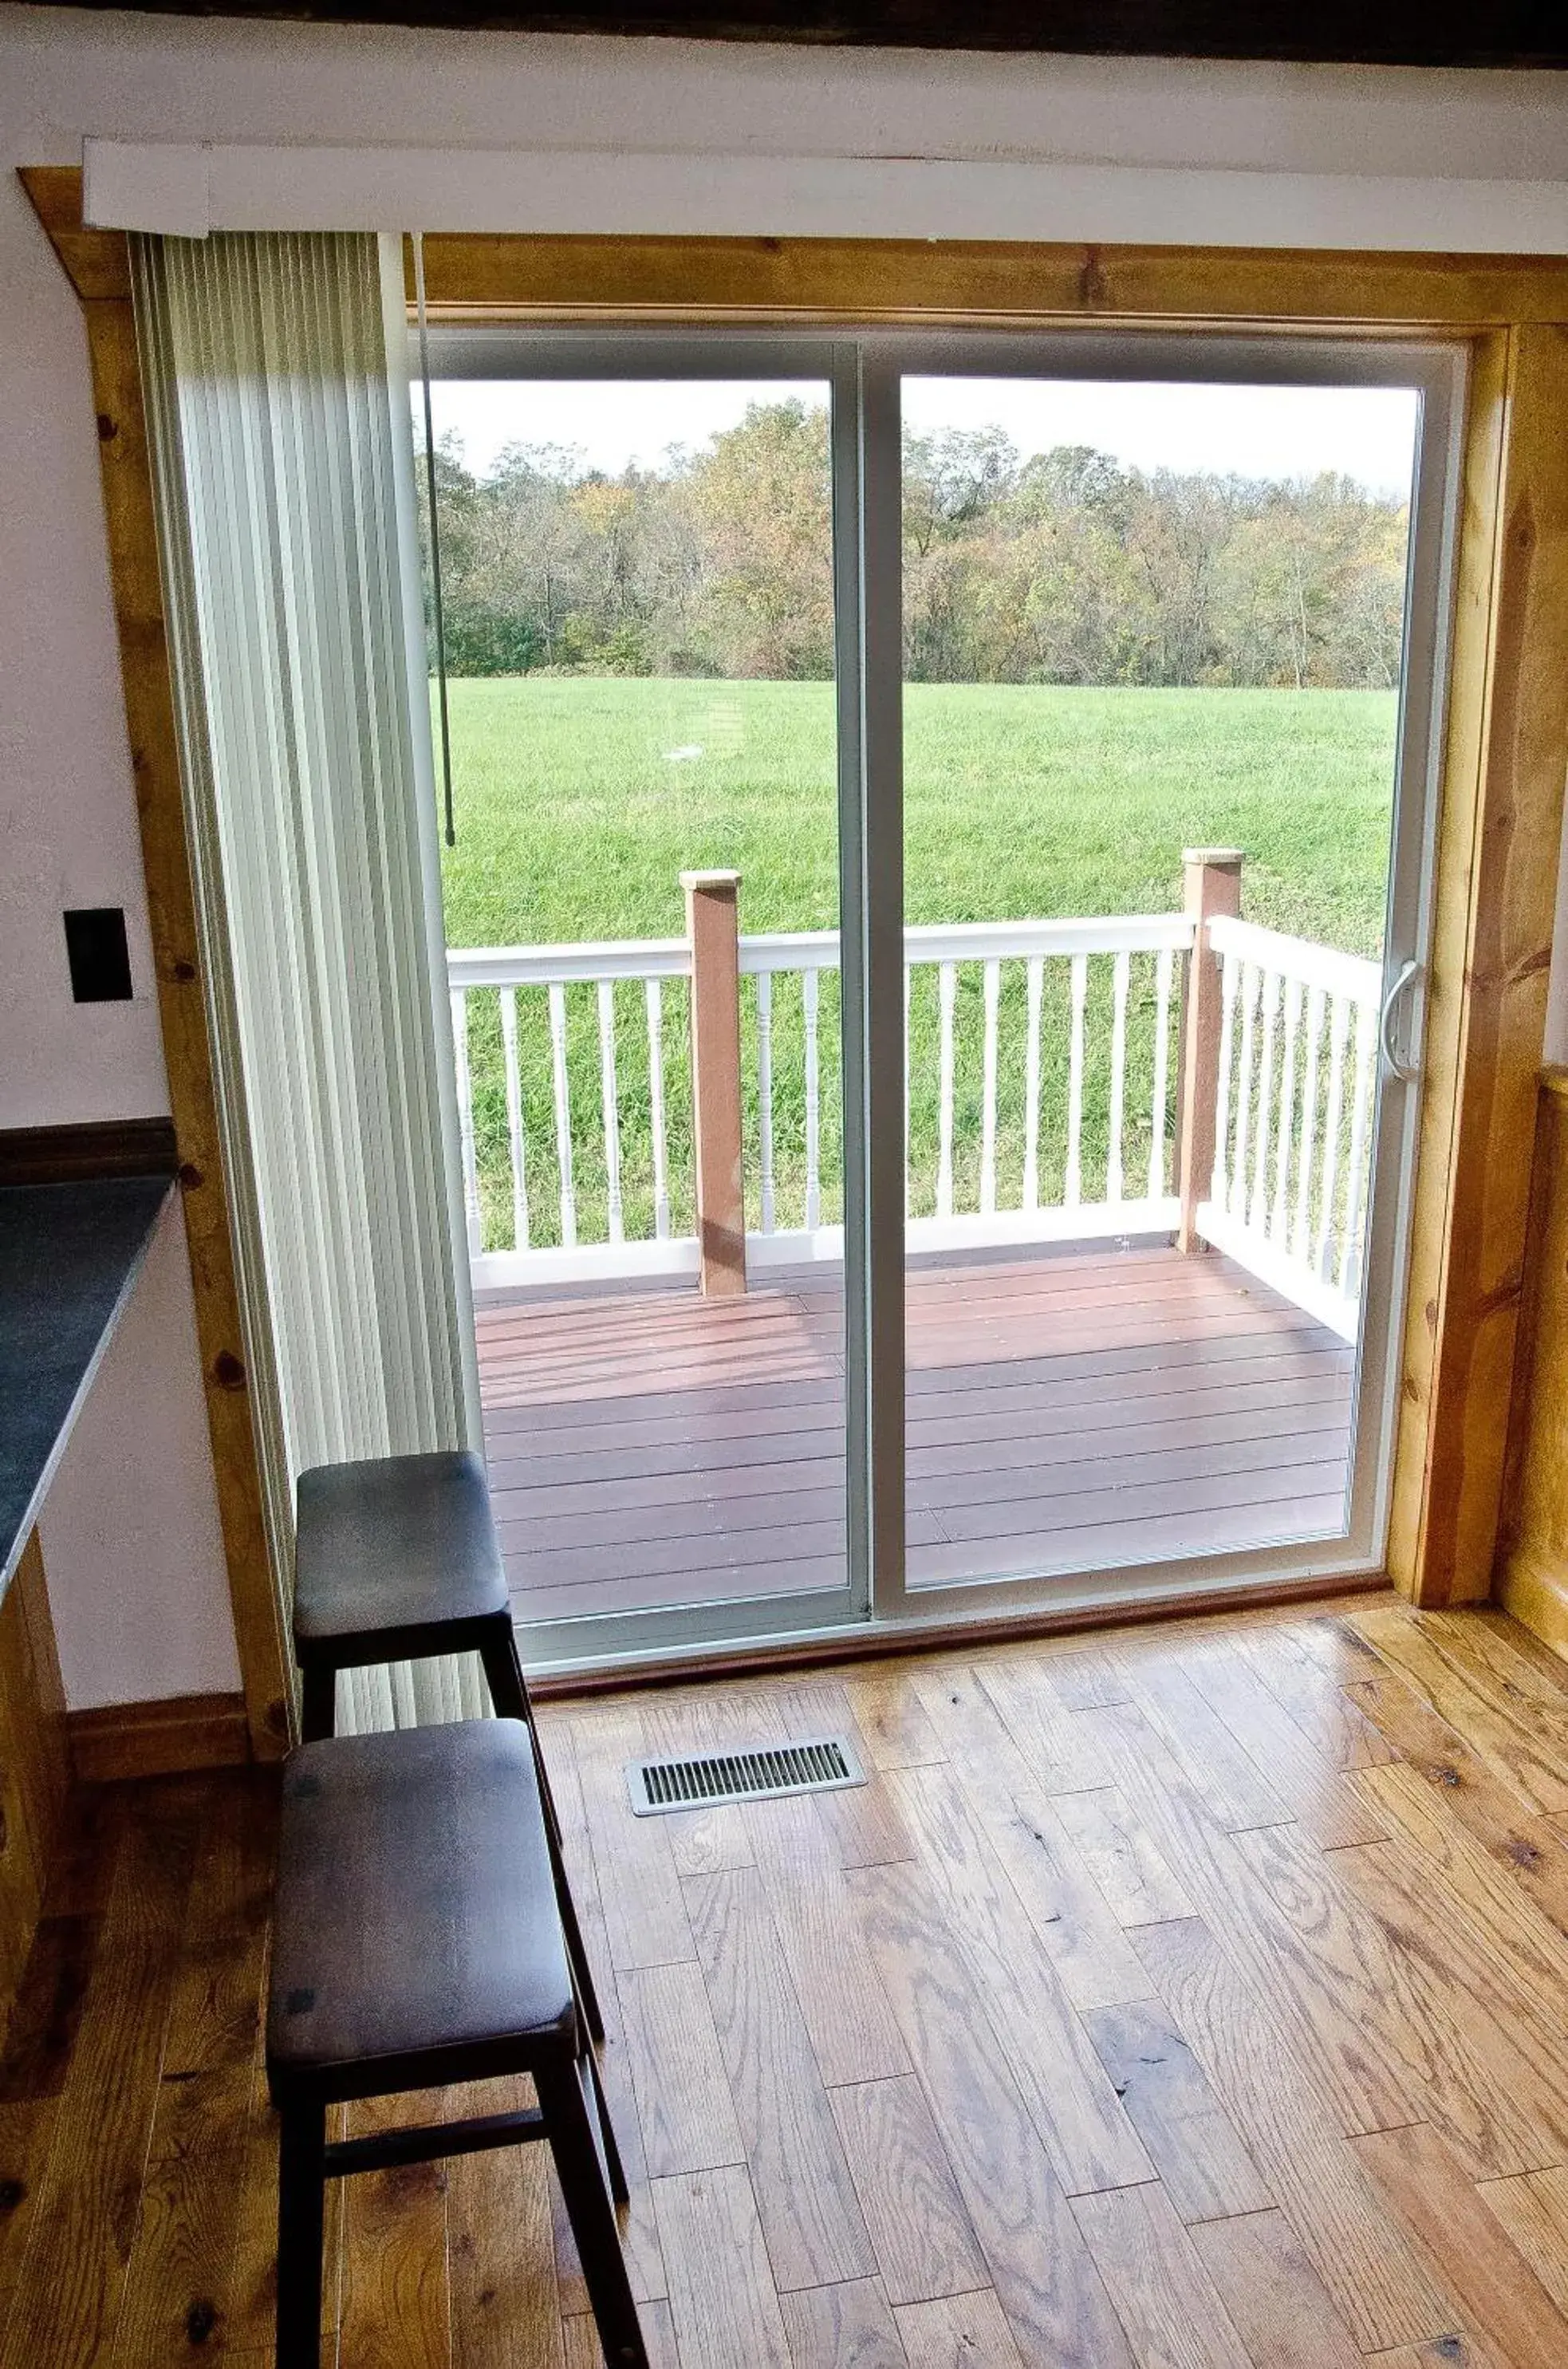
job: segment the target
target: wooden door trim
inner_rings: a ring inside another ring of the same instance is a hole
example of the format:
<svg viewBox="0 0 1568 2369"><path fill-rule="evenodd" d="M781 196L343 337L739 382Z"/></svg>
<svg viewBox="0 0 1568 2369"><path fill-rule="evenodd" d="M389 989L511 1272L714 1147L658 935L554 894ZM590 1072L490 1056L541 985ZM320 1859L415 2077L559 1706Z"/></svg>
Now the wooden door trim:
<svg viewBox="0 0 1568 2369"><path fill-rule="evenodd" d="M288 1745L286 1650L269 1552L242 1330L182 792L138 352L131 300L128 243L123 234L81 230L80 175L52 168L19 177L82 303L89 354L113 597L157 990L218 1504L251 1750L258 1758L276 1758Z"/></svg>
<svg viewBox="0 0 1568 2369"><path fill-rule="evenodd" d="M438 235L424 241L428 299L438 319L757 325L1102 326L1447 338L1471 349L1456 610L1443 767L1427 1041L1389 1551L1390 1575L1418 1604L1482 1598L1492 1589L1517 1320L1568 746L1568 259L1528 258L829 240ZM21 177L88 314L130 311L125 238L82 227L79 174L52 167ZM150 670L169 699L161 633L155 651L124 644L128 710L146 703ZM116 583L139 555L110 546ZM203 1025L200 1049L208 1104L212 1079Z"/></svg>

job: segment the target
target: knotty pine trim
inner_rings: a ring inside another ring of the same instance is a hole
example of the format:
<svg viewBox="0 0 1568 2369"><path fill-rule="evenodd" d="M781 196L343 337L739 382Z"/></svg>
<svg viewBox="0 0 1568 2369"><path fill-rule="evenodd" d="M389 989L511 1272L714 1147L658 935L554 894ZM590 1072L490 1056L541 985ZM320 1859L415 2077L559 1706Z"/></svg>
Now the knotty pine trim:
<svg viewBox="0 0 1568 2369"><path fill-rule="evenodd" d="M187 839L141 380L124 235L82 231L80 176L51 168L20 176L82 303L89 350L113 597L161 1021L202 1366L202 1380L251 1748L258 1759L280 1756L288 1744L286 1660L279 1607L270 1572L247 1382Z"/></svg>
<svg viewBox="0 0 1568 2369"><path fill-rule="evenodd" d="M73 1771L79 1782L97 1783L244 1765L251 1758L245 1699L239 1693L212 1693L76 1711L67 1714L66 1730Z"/></svg>

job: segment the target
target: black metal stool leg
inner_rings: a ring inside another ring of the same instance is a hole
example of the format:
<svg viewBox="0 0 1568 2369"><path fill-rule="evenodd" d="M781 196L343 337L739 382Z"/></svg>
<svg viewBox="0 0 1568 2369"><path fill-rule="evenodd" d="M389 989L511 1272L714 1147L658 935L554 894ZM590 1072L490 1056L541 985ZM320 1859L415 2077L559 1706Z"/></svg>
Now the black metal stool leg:
<svg viewBox="0 0 1568 2369"><path fill-rule="evenodd" d="M559 2062L534 2070L535 2085L591 2305L607 2369L648 2369L647 2357L636 2315L611 2196L606 2185L594 2134L583 2065Z"/></svg>
<svg viewBox="0 0 1568 2369"><path fill-rule="evenodd" d="M319 2105L299 2105L284 2109L280 2116L276 2369L319 2369L322 2312L326 2111Z"/></svg>
<svg viewBox="0 0 1568 2369"><path fill-rule="evenodd" d="M604 2041L604 2025L593 1977L565 1866L560 1828L544 1757L509 1619L503 1634L486 1638L479 1650L497 1715L518 1718L526 1725L531 1738L557 1901L578 1994L590 2035L597 2045Z"/></svg>
<svg viewBox="0 0 1568 2369"><path fill-rule="evenodd" d="M332 1736L335 1731L336 1669L314 1665L302 1667L302 1735L304 1742L319 1741Z"/></svg>

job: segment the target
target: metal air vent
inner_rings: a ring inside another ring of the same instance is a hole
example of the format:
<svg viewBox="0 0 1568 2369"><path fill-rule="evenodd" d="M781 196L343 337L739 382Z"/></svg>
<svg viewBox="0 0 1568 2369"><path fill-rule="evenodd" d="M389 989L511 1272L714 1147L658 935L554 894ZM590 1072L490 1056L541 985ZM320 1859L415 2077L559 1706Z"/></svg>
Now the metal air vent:
<svg viewBox="0 0 1568 2369"><path fill-rule="evenodd" d="M632 1809L638 1815L857 1786L866 1781L856 1757L842 1738L822 1738L772 1747L697 1755L689 1757L637 1761L628 1766L627 1776Z"/></svg>

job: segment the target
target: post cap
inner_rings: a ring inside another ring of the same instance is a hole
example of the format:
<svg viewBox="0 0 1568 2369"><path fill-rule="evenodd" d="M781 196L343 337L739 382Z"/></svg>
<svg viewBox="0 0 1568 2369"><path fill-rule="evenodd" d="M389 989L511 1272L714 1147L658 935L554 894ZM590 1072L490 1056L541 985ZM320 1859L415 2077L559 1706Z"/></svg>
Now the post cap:
<svg viewBox="0 0 1568 2369"><path fill-rule="evenodd" d="M1244 851L1232 848L1192 848L1183 850L1182 861L1185 866L1201 866L1230 870L1240 870L1246 860Z"/></svg>
<svg viewBox="0 0 1568 2369"><path fill-rule="evenodd" d="M679 875L680 884L687 891L730 888L738 889L742 877L740 871L726 869L702 869L698 870L684 870Z"/></svg>

